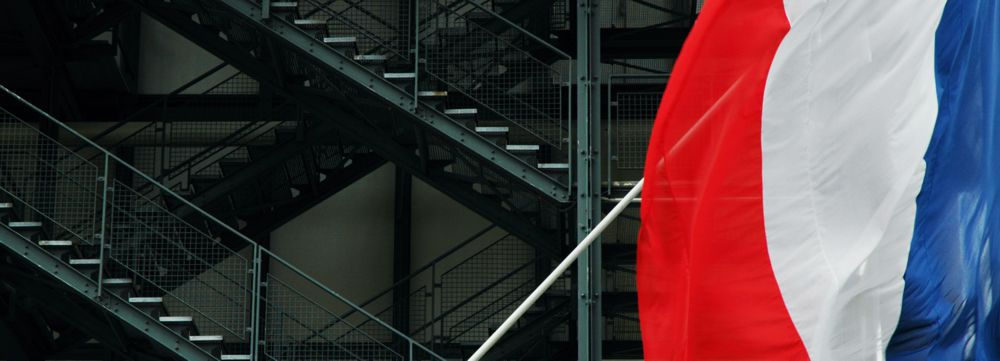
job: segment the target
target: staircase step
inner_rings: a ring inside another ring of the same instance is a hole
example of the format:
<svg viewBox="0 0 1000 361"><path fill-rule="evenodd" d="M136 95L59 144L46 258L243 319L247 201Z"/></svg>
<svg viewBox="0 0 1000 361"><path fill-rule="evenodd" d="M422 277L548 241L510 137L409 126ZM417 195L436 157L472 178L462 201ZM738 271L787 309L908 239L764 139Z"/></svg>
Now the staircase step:
<svg viewBox="0 0 1000 361"><path fill-rule="evenodd" d="M128 302L136 307L149 316L155 318L159 318L164 311L162 297L129 297Z"/></svg>
<svg viewBox="0 0 1000 361"><path fill-rule="evenodd" d="M162 297L129 297L128 300L129 303L140 305L140 304L144 305L155 304L162 304L163 300Z"/></svg>
<svg viewBox="0 0 1000 361"><path fill-rule="evenodd" d="M376 54L362 54L360 55L356 55L352 58L356 61L363 62L384 62L388 60L388 58L386 55Z"/></svg>
<svg viewBox="0 0 1000 361"><path fill-rule="evenodd" d="M448 109L445 109L444 112L446 115L457 116L474 116L479 113L477 108L452 108Z"/></svg>
<svg viewBox="0 0 1000 361"><path fill-rule="evenodd" d="M73 247L75 243L69 240L42 240L38 241L38 245L43 248L47 250L49 253L58 258L64 260L68 258L67 255L71 252Z"/></svg>
<svg viewBox="0 0 1000 361"><path fill-rule="evenodd" d="M189 341L197 343L219 343L223 342L223 336L219 335L193 335L189 337Z"/></svg>
<svg viewBox="0 0 1000 361"><path fill-rule="evenodd" d="M419 91L418 94L419 97L446 97L448 96L448 92L446 91Z"/></svg>
<svg viewBox="0 0 1000 361"><path fill-rule="evenodd" d="M509 127L497 126L492 127L488 126L482 127L475 127L475 132L483 134L489 134L493 135L500 134L505 134L509 132Z"/></svg>
<svg viewBox="0 0 1000 361"><path fill-rule="evenodd" d="M326 21L317 19L296 19L293 24L302 28L321 28L326 26Z"/></svg>
<svg viewBox="0 0 1000 361"><path fill-rule="evenodd" d="M518 144L509 144L505 146L506 150L510 152L536 152L540 150L540 145Z"/></svg>
<svg viewBox="0 0 1000 361"><path fill-rule="evenodd" d="M540 163L536 166L540 169L546 170L561 171L569 171L569 163Z"/></svg>
<svg viewBox="0 0 1000 361"><path fill-rule="evenodd" d="M207 352L216 357L221 357L221 354L223 342L223 335L193 335L188 337L189 341L197 345Z"/></svg>
<svg viewBox="0 0 1000 361"><path fill-rule="evenodd" d="M92 280L97 280L99 271L100 271L101 261L100 259L70 259L69 264L87 277Z"/></svg>
<svg viewBox="0 0 1000 361"><path fill-rule="evenodd" d="M105 290L107 290L112 293L123 299L128 299L133 286L133 280L128 278L105 278L102 283Z"/></svg>
<svg viewBox="0 0 1000 361"><path fill-rule="evenodd" d="M42 224L41 222L25 221L16 221L14 222L8 222L8 226L13 229L24 228L22 229L37 228L41 228Z"/></svg>
<svg viewBox="0 0 1000 361"><path fill-rule="evenodd" d="M107 278L103 280L103 284L107 286L132 286L133 280L129 278Z"/></svg>
<svg viewBox="0 0 1000 361"><path fill-rule="evenodd" d="M193 323L193 317L189 316L162 316L158 318L158 321L164 324L189 324Z"/></svg>
<svg viewBox="0 0 1000 361"><path fill-rule="evenodd" d="M299 3L295 2L291 2L283 1L281 2L271 2L271 5L270 3L272 9L291 10L297 9Z"/></svg>
<svg viewBox="0 0 1000 361"><path fill-rule="evenodd" d="M38 242L39 246L47 248L69 248L74 245L74 241L64 240L42 240Z"/></svg>
<svg viewBox="0 0 1000 361"><path fill-rule="evenodd" d="M354 36L336 36L334 37L324 37L323 40L324 43L334 46L351 46L357 43L357 38Z"/></svg>
<svg viewBox="0 0 1000 361"><path fill-rule="evenodd" d="M17 221L15 222L9 222L8 227L12 230L25 237L29 238L34 236L40 232L42 228L42 222L24 221Z"/></svg>
<svg viewBox="0 0 1000 361"><path fill-rule="evenodd" d="M221 360L225 361L229 360L236 361L251 360L251 356L249 355L221 355Z"/></svg>
<svg viewBox="0 0 1000 361"><path fill-rule="evenodd" d="M10 213L14 211L14 207L13 203L5 202L4 203L0 203L0 215L5 215Z"/></svg>
<svg viewBox="0 0 1000 361"><path fill-rule="evenodd" d="M385 79L395 80L398 79L413 79L415 78L415 74L411 72L403 72L399 73L385 73L384 76Z"/></svg>
<svg viewBox="0 0 1000 361"><path fill-rule="evenodd" d="M69 262L71 266L98 266L102 263L100 259L71 259Z"/></svg>

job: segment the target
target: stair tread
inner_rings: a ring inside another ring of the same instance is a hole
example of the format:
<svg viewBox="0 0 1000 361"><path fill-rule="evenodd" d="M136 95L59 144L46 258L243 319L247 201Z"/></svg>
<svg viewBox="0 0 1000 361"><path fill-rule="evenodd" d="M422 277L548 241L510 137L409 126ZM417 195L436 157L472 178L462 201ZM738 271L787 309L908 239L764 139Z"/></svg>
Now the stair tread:
<svg viewBox="0 0 1000 361"><path fill-rule="evenodd" d="M560 170L568 170L569 168L569 164L567 163L538 163L537 166L539 169Z"/></svg>
<svg viewBox="0 0 1000 361"><path fill-rule="evenodd" d="M38 242L39 246L46 247L69 247L74 245L74 242L69 240L43 240Z"/></svg>
<svg viewBox="0 0 1000 361"><path fill-rule="evenodd" d="M0 202L0 210L7 209L12 209L13 207L13 203L7 202Z"/></svg>
<svg viewBox="0 0 1000 361"><path fill-rule="evenodd" d="M291 2L284 1L280 2L273 2L271 3L271 7L276 8L295 8L299 5L298 4L297 2Z"/></svg>
<svg viewBox="0 0 1000 361"><path fill-rule="evenodd" d="M507 144L505 147L506 150L514 152L534 152L540 150L540 145L526 144Z"/></svg>
<svg viewBox="0 0 1000 361"><path fill-rule="evenodd" d="M499 126L485 126L481 127L475 127L475 131L479 133L505 133L509 132L509 127Z"/></svg>
<svg viewBox="0 0 1000 361"><path fill-rule="evenodd" d="M235 361L240 360L251 360L251 356L249 355L227 355L223 354L225 355L221 355L221 360L231 360Z"/></svg>
<svg viewBox="0 0 1000 361"><path fill-rule="evenodd" d="M389 79L407 79L414 78L415 74L412 72L406 72L392 73L386 72L388 73L384 73L384 78Z"/></svg>
<svg viewBox="0 0 1000 361"><path fill-rule="evenodd" d="M295 25L325 25L326 21L325 20L313 19L295 19L294 22Z"/></svg>
<svg viewBox="0 0 1000 361"><path fill-rule="evenodd" d="M341 44L356 43L358 39L354 36L335 36L331 37L324 37L322 42L329 44Z"/></svg>
<svg viewBox="0 0 1000 361"><path fill-rule="evenodd" d="M448 96L448 92L446 91L418 91L418 96L423 97L444 97Z"/></svg>
<svg viewBox="0 0 1000 361"><path fill-rule="evenodd" d="M444 113L447 115L471 115L479 113L477 108L448 108L450 109L445 109Z"/></svg>
<svg viewBox="0 0 1000 361"><path fill-rule="evenodd" d="M134 281L133 280L129 278L105 278L103 281L104 284L109 285L121 285L130 284Z"/></svg>
<svg viewBox="0 0 1000 361"><path fill-rule="evenodd" d="M193 335L189 337L189 341L194 342L223 342L223 335Z"/></svg>
<svg viewBox="0 0 1000 361"><path fill-rule="evenodd" d="M189 323L193 322L193 316L162 316L158 318L159 322L164 323Z"/></svg>
<svg viewBox="0 0 1000 361"><path fill-rule="evenodd" d="M129 303L145 304L152 303L161 303L163 302L162 297L129 297L128 300Z"/></svg>
<svg viewBox="0 0 1000 361"><path fill-rule="evenodd" d="M362 54L358 55L355 55L353 59L356 61L385 61L389 58L387 56L379 54Z"/></svg>
<svg viewBox="0 0 1000 361"><path fill-rule="evenodd" d="M10 222L9 221L8 226L12 228L22 228L41 227L42 223L40 222L28 221L13 221L15 222Z"/></svg>
<svg viewBox="0 0 1000 361"><path fill-rule="evenodd" d="M69 265L100 265L102 260L98 259L71 259L69 263L71 264Z"/></svg>

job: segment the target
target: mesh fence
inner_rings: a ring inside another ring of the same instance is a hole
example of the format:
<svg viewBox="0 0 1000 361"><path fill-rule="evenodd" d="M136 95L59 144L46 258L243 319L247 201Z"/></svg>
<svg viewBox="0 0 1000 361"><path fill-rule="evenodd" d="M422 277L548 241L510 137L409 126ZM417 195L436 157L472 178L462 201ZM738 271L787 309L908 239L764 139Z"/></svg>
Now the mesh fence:
<svg viewBox="0 0 1000 361"><path fill-rule="evenodd" d="M534 249L522 241L509 235L441 274L441 299L442 309L445 315L443 323L447 328L442 332L444 338L457 342L475 342L483 340L488 336L534 287Z"/></svg>
<svg viewBox="0 0 1000 361"><path fill-rule="evenodd" d="M327 295L314 284L296 277L284 281L273 274L267 274L267 297L263 306L265 310L265 328L263 335L265 346L264 356L273 360L405 360L405 356L395 351L391 346L391 335L385 327L378 329L378 334L372 334L355 325L366 320L362 315L357 314L352 318L342 318L338 316L350 308L337 299Z"/></svg>
<svg viewBox="0 0 1000 361"><path fill-rule="evenodd" d="M110 198L111 203L108 227L109 258L120 266L120 273L149 287L139 288L139 294L145 296L163 296L172 314L193 316L200 331L244 338L248 324L250 305L249 293L251 289L250 263L245 256L220 243L220 239L207 234L120 182L114 181Z"/></svg>
<svg viewBox="0 0 1000 361"><path fill-rule="evenodd" d="M473 5L465 4L464 8L453 6L435 0L421 1L421 17L420 50L421 56L426 62L425 68L426 72L466 96L476 105L480 106L480 117L496 117L513 123L523 128L549 144L561 148L568 132L564 121L568 116L561 84L569 80L568 72L553 67L511 43L522 36L517 30L495 26L500 20L470 18L470 13L476 13Z"/></svg>
<svg viewBox="0 0 1000 361"><path fill-rule="evenodd" d="M411 32L410 19L410 5L408 1L386 0L303 0L298 2L299 6L298 10L300 18L324 22L324 35L337 37L354 36L357 42L357 49L360 54L375 55L382 55L404 61L409 60Z"/></svg>
<svg viewBox="0 0 1000 361"><path fill-rule="evenodd" d="M0 200L5 201L17 200L31 210L22 216L20 220L54 222L58 227L51 228L58 233L51 235L59 238L66 237L86 242L94 241L99 210L98 203L101 190L98 167L51 138L43 134L33 126L21 120L0 107L0 189L13 199Z"/></svg>
<svg viewBox="0 0 1000 361"><path fill-rule="evenodd" d="M619 92L615 98L614 112L617 167L623 169L642 169L644 165L646 152L656 113L662 93L650 92Z"/></svg>

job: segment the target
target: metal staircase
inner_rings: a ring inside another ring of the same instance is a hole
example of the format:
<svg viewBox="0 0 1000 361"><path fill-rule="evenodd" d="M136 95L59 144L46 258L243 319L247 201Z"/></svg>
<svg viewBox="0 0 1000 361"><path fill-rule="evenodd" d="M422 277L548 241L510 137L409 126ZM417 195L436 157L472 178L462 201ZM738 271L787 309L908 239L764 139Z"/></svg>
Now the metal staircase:
<svg viewBox="0 0 1000 361"><path fill-rule="evenodd" d="M88 308L120 323L125 331L119 338L145 339L156 345L156 356L190 360L302 360L329 359L372 360L443 360L431 351L344 298L160 183L9 91L0 89L20 106L0 109L0 213L4 217L0 230L0 243L9 256L22 261L48 278ZM141 177L156 190L143 194L121 180ZM166 198L188 206L192 213L184 218L168 209ZM380 331L376 335L356 326L363 323ZM225 238L243 241L240 247L221 242ZM87 159L97 153L97 162ZM351 309L350 316L340 316Z"/></svg>
<svg viewBox="0 0 1000 361"><path fill-rule="evenodd" d="M569 62L538 60L508 40L509 35L499 35L481 26L472 14L492 14L474 5L431 1L421 2L367 1L363 4L346 1L257 2L248 0L202 1L134 0L147 14L298 104L321 123L330 123L348 138L370 147L374 152L532 244L556 252L561 209L571 200L570 129Z"/></svg>
<svg viewBox="0 0 1000 361"><path fill-rule="evenodd" d="M553 265L553 261L523 241L490 225L467 238L381 292L358 304L381 319L387 320L439 354L450 359L466 359L534 288L538 282ZM567 323L572 313L571 272L567 274L520 323L511 337L506 338L497 350L489 355L490 360L524 359L551 359L561 348L548 347L554 344L565 348L568 334Z"/></svg>
<svg viewBox="0 0 1000 361"><path fill-rule="evenodd" d="M217 83L205 81L226 67L224 63L209 70L120 122L99 133L93 140L116 139L107 149L128 159L138 168L254 240L265 239L271 231L384 164L385 160L372 152L370 148L341 136L335 129L319 122L287 100L270 94L246 74L237 72ZM199 104L207 102L231 104L225 113L194 114L195 120L180 120L165 116L155 117L149 109L191 108L200 110ZM156 197L156 188L140 177L123 181L147 197ZM183 204L166 197L167 208L183 217L192 212ZM197 95L179 96L182 91L200 87L208 88ZM148 118L155 119L136 129L124 125Z"/></svg>

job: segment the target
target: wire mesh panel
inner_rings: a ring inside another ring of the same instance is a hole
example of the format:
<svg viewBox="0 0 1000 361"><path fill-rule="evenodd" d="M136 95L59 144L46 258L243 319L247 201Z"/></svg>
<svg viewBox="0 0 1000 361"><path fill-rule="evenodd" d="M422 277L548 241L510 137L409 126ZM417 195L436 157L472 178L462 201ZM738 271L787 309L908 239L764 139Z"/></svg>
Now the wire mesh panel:
<svg viewBox="0 0 1000 361"><path fill-rule="evenodd" d="M442 312L445 316L443 322L445 329L442 333L445 339L456 342L479 342L489 336L490 330L495 329L518 303L532 291L534 282L534 249L522 241L512 236L507 236L441 274L441 298Z"/></svg>
<svg viewBox="0 0 1000 361"><path fill-rule="evenodd" d="M410 52L410 2L394 0L365 0L361 1L341 0L299 0L299 15L306 19L326 22L327 32L330 36L341 37L353 36L357 41L358 52L362 54L381 55L402 60L408 60Z"/></svg>
<svg viewBox="0 0 1000 361"><path fill-rule="evenodd" d="M218 95L242 95L255 94L259 93L259 83L248 75L241 72L233 75L204 92L203 94Z"/></svg>
<svg viewBox="0 0 1000 361"><path fill-rule="evenodd" d="M644 165L646 152L656 113L662 93L650 92L619 92L615 99L616 103L614 112L616 133L615 139L617 146L617 166L621 169L642 169Z"/></svg>
<svg viewBox="0 0 1000 361"><path fill-rule="evenodd" d="M163 296L172 314L192 316L200 330L241 339L245 337L250 315L251 265L245 256L220 243L220 239L207 234L163 208L159 203L146 198L119 181L114 181L108 226L109 258L115 262L115 269L140 284L140 293L145 296Z"/></svg>
<svg viewBox="0 0 1000 361"><path fill-rule="evenodd" d="M52 228L57 238L72 238L89 243L95 239L101 187L98 167L12 114L0 107L0 189L13 198L0 201L16 200L33 211L21 216L21 220L54 222L58 227Z"/></svg>
<svg viewBox="0 0 1000 361"><path fill-rule="evenodd" d="M377 334L372 334L355 325L367 320L363 315L357 314L348 319L338 316L349 310L349 306L322 291L317 285L294 276L287 282L280 279L273 274L267 274L266 296L263 306L265 311L265 329L263 333L265 347L264 356L273 360L406 360L405 356L397 352L390 346L392 339L390 331L382 327Z"/></svg>
<svg viewBox="0 0 1000 361"><path fill-rule="evenodd" d="M99 294L109 297L128 298L129 302L162 302L165 310L151 310L152 315L188 316L193 318L194 327L169 327L183 337L190 335L223 336L227 352L253 355L260 344L268 345L266 357L276 360L328 360L339 359L376 360L405 360L415 350L422 350L421 356L443 360L405 335L376 320L381 327L371 332L352 325L373 320L372 316L271 254L277 265L271 269L283 267L293 282L279 279L273 274L262 275L260 257L266 250L162 185L150 179L95 143L82 139L75 140L85 144L77 153L4 111L0 123L0 198L14 198L26 207L41 207L36 213L47 221L63 219L61 211L69 209L69 214L83 213L93 229L97 212L102 237L100 245L72 244L75 254L98 259L99 268L93 276ZM31 108L74 137L83 138L77 132L0 86L1 90ZM141 194L120 179L145 178L154 191ZM76 202L59 187L62 178L74 186L65 188L86 195L87 201ZM27 177L12 177L13 172L53 180L54 188ZM78 154L102 154L102 169ZM82 172L87 183L77 183L76 171ZM355 311L352 317L337 317L345 311ZM266 286L267 298L257 291ZM166 209L169 204L178 205L173 212ZM132 297L143 297L143 301L132 301ZM57 221L54 228L66 228ZM162 326L168 326L168 321L161 319ZM385 344L397 340L393 347ZM46 175L49 167L54 175Z"/></svg>
<svg viewBox="0 0 1000 361"><path fill-rule="evenodd" d="M503 120L514 123L544 141L558 148L562 148L564 139L568 133L564 121L568 117L563 100L562 84L569 80L568 72L555 68L515 45L512 41L524 37L514 28L499 25L501 20L484 17L471 18L473 13L480 17L484 13L476 10L475 6L462 2L455 5L433 0L420 2L420 53L425 62L426 72L469 98L477 105L486 108L480 110L483 115L487 109Z"/></svg>

